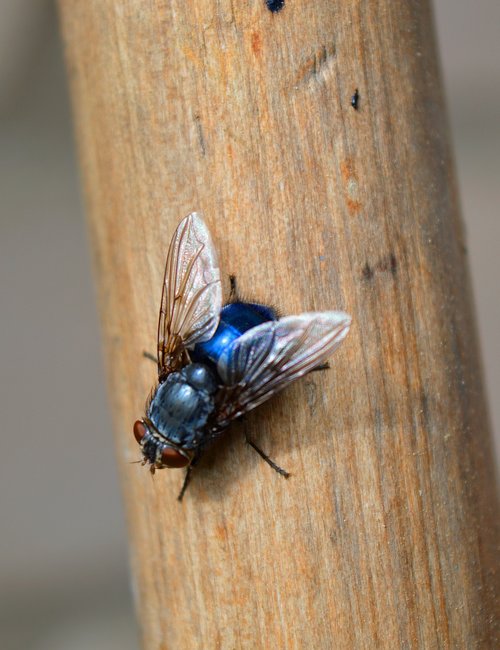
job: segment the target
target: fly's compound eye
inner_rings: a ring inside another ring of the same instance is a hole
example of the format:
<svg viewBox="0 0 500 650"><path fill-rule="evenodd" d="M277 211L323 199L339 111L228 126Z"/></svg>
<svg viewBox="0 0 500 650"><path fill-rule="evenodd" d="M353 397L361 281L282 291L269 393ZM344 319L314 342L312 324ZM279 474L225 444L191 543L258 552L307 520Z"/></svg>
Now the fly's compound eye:
<svg viewBox="0 0 500 650"><path fill-rule="evenodd" d="M161 454L161 460L162 464L169 468L179 468L187 466L190 462L188 458L179 451L171 447L165 447Z"/></svg>
<svg viewBox="0 0 500 650"><path fill-rule="evenodd" d="M141 420L137 420L134 424L133 429L133 433L136 440L138 444L142 444L141 443L143 439L146 434L146 428L144 424Z"/></svg>

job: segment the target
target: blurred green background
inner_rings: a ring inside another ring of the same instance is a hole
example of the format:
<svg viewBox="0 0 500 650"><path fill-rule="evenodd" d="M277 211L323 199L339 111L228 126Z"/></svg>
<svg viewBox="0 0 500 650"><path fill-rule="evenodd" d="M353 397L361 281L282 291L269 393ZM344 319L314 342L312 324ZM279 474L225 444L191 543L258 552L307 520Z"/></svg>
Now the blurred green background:
<svg viewBox="0 0 500 650"><path fill-rule="evenodd" d="M0 538L0 648L7 650L131 650L139 647L128 574L126 539L103 376L98 326L62 55L55 8L48 0L0 0L0 360L0 410L2 418L0 468L1 533ZM500 448L499 351L500 311L497 253L500 240L500 119L500 3L496 0L436 0L435 11L470 258L486 376L498 452Z"/></svg>

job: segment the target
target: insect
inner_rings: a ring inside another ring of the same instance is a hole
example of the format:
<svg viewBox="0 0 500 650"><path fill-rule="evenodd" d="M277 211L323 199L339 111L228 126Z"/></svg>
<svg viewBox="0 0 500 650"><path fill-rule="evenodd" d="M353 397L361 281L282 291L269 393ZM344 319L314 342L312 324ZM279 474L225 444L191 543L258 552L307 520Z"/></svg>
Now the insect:
<svg viewBox="0 0 500 650"><path fill-rule="evenodd" d="M356 110L360 109L359 108L359 92L357 88L356 88L354 93L351 98L351 106Z"/></svg>
<svg viewBox="0 0 500 650"><path fill-rule="evenodd" d="M351 320L347 314L339 311L308 313L280 318L273 308L257 303L245 302L238 298L233 277L229 302L223 306L221 282L216 253L207 227L199 214L191 213L180 222L173 237L167 255L158 324L157 345L158 383L147 401L144 418L136 421L133 428L135 438L141 447L144 464L148 464L152 473L157 469L188 467L178 500L182 499L194 468L207 448L224 432L232 421L258 406L296 379L321 366L347 335ZM249 443L271 467L284 476L289 474L273 462L254 442L247 438Z"/></svg>

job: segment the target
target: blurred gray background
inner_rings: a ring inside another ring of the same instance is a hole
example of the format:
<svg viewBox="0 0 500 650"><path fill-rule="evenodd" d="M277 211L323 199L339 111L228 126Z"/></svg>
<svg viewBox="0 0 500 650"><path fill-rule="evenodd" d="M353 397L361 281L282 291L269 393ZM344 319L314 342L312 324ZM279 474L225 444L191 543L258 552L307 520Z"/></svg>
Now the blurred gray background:
<svg viewBox="0 0 500 650"><path fill-rule="evenodd" d="M99 336L62 55L55 10L49 0L0 0L0 360L0 411L2 420L0 467L1 534L0 539L0 648L8 650L136 649L139 645L128 581L126 539L103 376ZM498 271L500 171L500 2L496 0L436 0L435 10L472 272L488 390L498 452L500 448L499 353L500 311Z"/></svg>

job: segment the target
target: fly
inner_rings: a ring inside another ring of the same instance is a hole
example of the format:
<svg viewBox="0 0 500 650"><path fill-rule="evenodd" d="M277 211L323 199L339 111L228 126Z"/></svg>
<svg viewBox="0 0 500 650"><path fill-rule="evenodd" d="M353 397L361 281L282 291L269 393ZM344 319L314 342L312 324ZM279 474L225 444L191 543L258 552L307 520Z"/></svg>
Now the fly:
<svg viewBox="0 0 500 650"><path fill-rule="evenodd" d="M273 307L239 300L232 277L230 301L223 306L221 282L216 253L207 227L199 214L193 212L180 222L172 239L167 256L158 324L157 341L158 382L146 404L145 416L133 424L134 437L141 447L144 464L149 464L152 474L157 469L186 467L187 471L178 500L182 499L194 468L207 448L224 432L232 421L258 406L301 376L322 366L347 335L351 320L350 316L340 311L313 312L279 318ZM289 475L271 460L254 442L247 439L250 444L270 466L284 476Z"/></svg>

